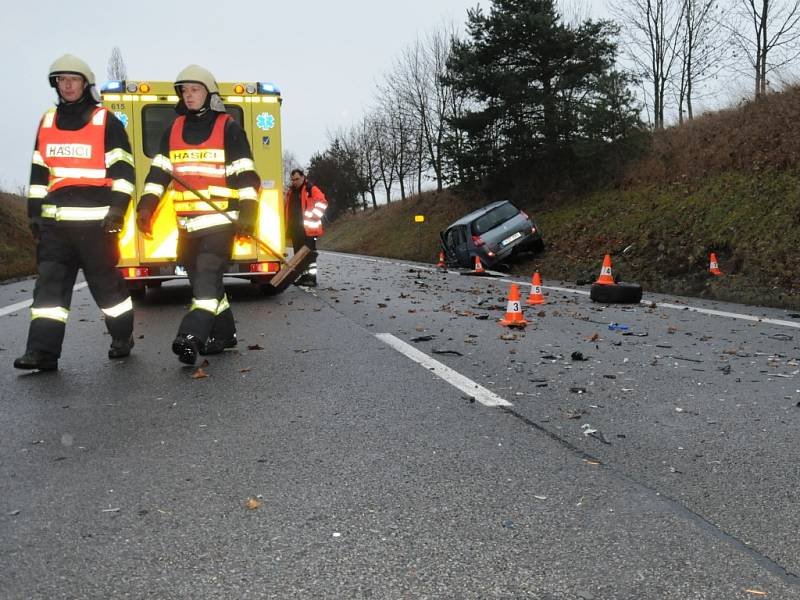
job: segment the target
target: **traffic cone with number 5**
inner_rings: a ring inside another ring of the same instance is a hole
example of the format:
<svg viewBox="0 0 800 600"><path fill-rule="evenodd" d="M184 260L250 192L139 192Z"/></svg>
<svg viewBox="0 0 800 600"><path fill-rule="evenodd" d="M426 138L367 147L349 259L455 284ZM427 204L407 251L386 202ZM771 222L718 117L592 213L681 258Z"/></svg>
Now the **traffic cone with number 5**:
<svg viewBox="0 0 800 600"><path fill-rule="evenodd" d="M506 314L505 318L499 322L500 325L513 328L522 328L526 327L528 323L523 317L519 289L516 283L512 283L509 293Z"/></svg>
<svg viewBox="0 0 800 600"><path fill-rule="evenodd" d="M545 304L546 302L542 292L540 273L535 272L532 278L531 290L529 296L526 301L526 305L538 305Z"/></svg>

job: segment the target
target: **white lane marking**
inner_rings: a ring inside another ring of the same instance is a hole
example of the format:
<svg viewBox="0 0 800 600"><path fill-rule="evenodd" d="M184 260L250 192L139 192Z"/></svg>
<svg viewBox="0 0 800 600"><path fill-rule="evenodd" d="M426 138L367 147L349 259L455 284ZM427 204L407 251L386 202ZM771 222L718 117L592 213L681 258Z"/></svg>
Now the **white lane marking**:
<svg viewBox="0 0 800 600"><path fill-rule="evenodd" d="M0 309L0 317L10 314L14 313L22 309L29 307L32 303L32 300L33 299L17 303L1 308ZM79 290L87 286L87 282L82 282L77 284L73 287L73 291Z"/></svg>
<svg viewBox="0 0 800 600"><path fill-rule="evenodd" d="M407 357L424 367L437 376L466 394L474 398L483 405L491 407L504 406L512 406L511 403L466 377L406 343L391 334L382 333L376 335L376 337Z"/></svg>
<svg viewBox="0 0 800 600"><path fill-rule="evenodd" d="M795 322L752 315L709 309L687 305L679 305L645 298L640 302L647 305L654 303L659 307L668 308L676 310L695 312L709 315L762 323L786 327L800 329L800 322ZM419 264L401 263L387 259L368 258L355 255L340 253L332 253L355 259L373 262L381 262L430 271L437 271L437 268ZM590 292L569 288L542 285L545 290L589 296ZM496 280L505 283L516 283L520 285L530 285L530 282L522 282L504 278ZM446 271L450 273L460 273L457 271Z"/></svg>

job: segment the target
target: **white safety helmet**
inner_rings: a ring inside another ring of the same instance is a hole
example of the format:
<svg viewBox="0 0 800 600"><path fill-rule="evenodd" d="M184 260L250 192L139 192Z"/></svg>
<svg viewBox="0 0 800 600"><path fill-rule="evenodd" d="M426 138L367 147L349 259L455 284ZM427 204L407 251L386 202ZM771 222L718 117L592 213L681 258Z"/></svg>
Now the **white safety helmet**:
<svg viewBox="0 0 800 600"><path fill-rule="evenodd" d="M85 61L71 54L65 54L53 62L50 68L48 77L51 87L57 89L57 76L67 74L82 76L89 86L91 95L96 102L100 102L100 98L95 86L96 82L94 73Z"/></svg>
<svg viewBox="0 0 800 600"><path fill-rule="evenodd" d="M204 86L209 94L209 108L216 112L226 112L225 108L219 93L219 88L215 78L210 71L196 64L191 64L183 69L177 76L174 84L178 96L181 96L181 85L187 83L198 83Z"/></svg>

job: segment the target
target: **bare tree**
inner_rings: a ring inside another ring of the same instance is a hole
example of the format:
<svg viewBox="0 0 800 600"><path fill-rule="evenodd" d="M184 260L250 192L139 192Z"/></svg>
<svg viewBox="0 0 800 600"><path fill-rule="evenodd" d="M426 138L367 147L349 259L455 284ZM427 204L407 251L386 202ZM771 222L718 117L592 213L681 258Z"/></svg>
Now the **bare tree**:
<svg viewBox="0 0 800 600"><path fill-rule="evenodd" d="M611 5L612 11L617 19L625 26L628 36L624 43L628 57L637 68L637 75L652 86L649 92L645 87L645 93L649 100L652 111L653 126L657 129L663 129L665 119L667 92L676 75L674 67L679 52L683 23L683 15L687 0L615 0Z"/></svg>
<svg viewBox="0 0 800 600"><path fill-rule="evenodd" d="M391 194L395 179L396 170L395 166L396 160L396 156L392 148L393 144L387 123L387 117L383 114L377 113L371 120L372 131L375 148L379 178L385 190L385 197L387 204L391 202Z"/></svg>
<svg viewBox="0 0 800 600"><path fill-rule="evenodd" d="M123 80L127 79L127 69L119 47L115 46L112 49L107 68L107 75L109 80Z"/></svg>
<svg viewBox="0 0 800 600"><path fill-rule="evenodd" d="M683 15L683 28L679 53L680 67L680 77L677 89L679 120L682 124L685 115L690 120L694 118L693 101L697 96L699 86L710 79L716 78L727 62L725 38L722 34L722 16L720 10L719 0L685 0Z"/></svg>
<svg viewBox="0 0 800 600"><path fill-rule="evenodd" d="M730 28L733 44L742 52L754 73L755 95L759 96L767 92L768 86L768 74L787 66L800 56L800 0L730 0L734 20Z"/></svg>
<svg viewBox="0 0 800 600"><path fill-rule="evenodd" d="M302 168L295 154L290 150L284 150L282 158L282 172L284 189L288 189L290 185L290 175L292 170L296 168Z"/></svg>

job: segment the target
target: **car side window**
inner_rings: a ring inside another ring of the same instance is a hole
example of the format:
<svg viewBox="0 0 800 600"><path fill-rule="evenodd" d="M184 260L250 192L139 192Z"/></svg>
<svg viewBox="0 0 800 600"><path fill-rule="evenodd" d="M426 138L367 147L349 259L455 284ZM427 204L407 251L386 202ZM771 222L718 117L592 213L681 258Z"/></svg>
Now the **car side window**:
<svg viewBox="0 0 800 600"><path fill-rule="evenodd" d="M454 230L454 237L455 245L458 246L464 244L466 241L466 235L464 227L459 227Z"/></svg>

